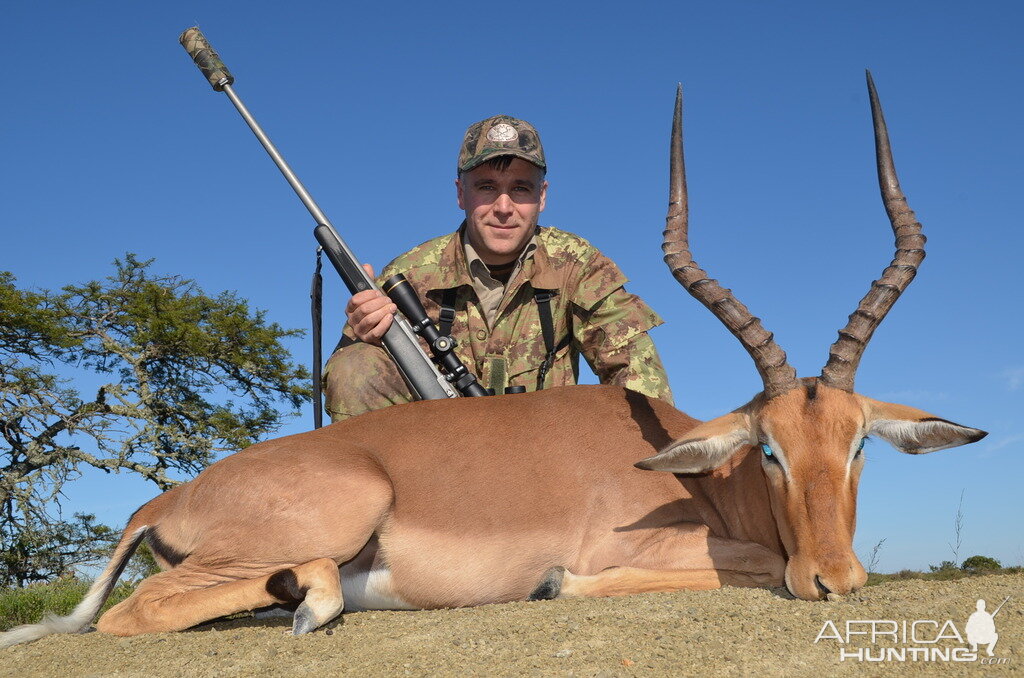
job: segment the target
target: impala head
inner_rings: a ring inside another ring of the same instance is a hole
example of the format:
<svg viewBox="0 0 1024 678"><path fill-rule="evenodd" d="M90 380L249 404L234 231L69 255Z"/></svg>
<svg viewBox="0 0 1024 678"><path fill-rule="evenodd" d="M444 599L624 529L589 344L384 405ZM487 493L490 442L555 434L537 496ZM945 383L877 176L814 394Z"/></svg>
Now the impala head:
<svg viewBox="0 0 1024 678"><path fill-rule="evenodd" d="M865 296L831 348L829 360L818 378L798 379L783 350L744 305L696 264L688 248L687 200L682 148L681 87L677 94L671 151L670 205L663 247L666 261L678 281L721 320L751 355L764 383L764 391L734 412L701 424L657 454L636 464L641 468L679 473L705 473L723 464L735 454L758 453L774 517L787 556L786 585L793 594L804 599L820 599L830 592L845 594L862 586L867 575L853 551L857 487L864 461L862 449L867 436L882 437L903 453L920 454L980 440L986 432L952 423L915 408L870 399L853 391L855 373L865 346L890 308L913 278L924 255L925 238L899 186L891 155L886 127L870 73L868 83L874 125L878 174L883 201L896 237L896 256Z"/></svg>

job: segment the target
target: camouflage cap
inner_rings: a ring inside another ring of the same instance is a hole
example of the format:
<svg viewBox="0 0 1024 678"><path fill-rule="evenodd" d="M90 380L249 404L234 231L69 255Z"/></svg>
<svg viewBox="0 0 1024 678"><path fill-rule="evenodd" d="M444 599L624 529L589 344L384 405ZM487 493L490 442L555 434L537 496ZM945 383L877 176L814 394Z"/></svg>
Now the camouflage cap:
<svg viewBox="0 0 1024 678"><path fill-rule="evenodd" d="M505 115L497 115L471 125L466 132L458 160L458 172L467 172L493 157L509 155L522 158L546 171L546 165L543 150L538 132L530 123Z"/></svg>

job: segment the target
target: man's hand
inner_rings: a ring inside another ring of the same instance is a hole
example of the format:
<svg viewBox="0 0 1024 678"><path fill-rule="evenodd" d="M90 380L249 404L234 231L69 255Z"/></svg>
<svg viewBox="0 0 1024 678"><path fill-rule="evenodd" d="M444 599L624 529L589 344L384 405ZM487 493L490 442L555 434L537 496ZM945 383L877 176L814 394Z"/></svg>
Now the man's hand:
<svg viewBox="0 0 1024 678"><path fill-rule="evenodd" d="M350 299L345 311L348 318L348 322L357 338L366 343L380 346L382 338L391 326L397 308L388 297L378 290L372 289L359 292ZM375 278L372 266L363 263L363 267L371 278Z"/></svg>

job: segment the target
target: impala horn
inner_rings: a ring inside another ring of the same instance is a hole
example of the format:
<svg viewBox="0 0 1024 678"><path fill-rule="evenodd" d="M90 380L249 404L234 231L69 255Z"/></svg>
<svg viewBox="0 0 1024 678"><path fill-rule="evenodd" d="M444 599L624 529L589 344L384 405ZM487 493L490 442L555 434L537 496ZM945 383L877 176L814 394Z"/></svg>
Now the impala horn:
<svg viewBox="0 0 1024 678"><path fill-rule="evenodd" d="M883 202L895 236L896 250L893 260L863 298L843 329L839 330L839 338L831 345L829 358L821 373L821 381L830 386L853 392L856 371L863 353L874 332L899 297L916 275L918 267L925 256L924 245L927 239L921 232L922 227L909 207L899 184L894 165L886 126L872 77L868 70L867 79L874 131L878 179Z"/></svg>
<svg viewBox="0 0 1024 678"><path fill-rule="evenodd" d="M761 323L731 292L709 276L693 259L688 242L688 205L682 144L682 88L680 83L677 89L670 150L670 199L663 244L664 258L673 275L691 295L709 309L739 341L752 358L763 382L765 397L772 398L797 386L796 370L788 364L785 353Z"/></svg>

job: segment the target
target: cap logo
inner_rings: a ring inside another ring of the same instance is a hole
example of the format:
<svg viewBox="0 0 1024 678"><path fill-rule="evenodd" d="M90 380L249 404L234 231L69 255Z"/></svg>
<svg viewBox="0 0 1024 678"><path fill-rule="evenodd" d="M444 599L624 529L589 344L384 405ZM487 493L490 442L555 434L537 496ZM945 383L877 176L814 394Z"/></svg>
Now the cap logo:
<svg viewBox="0 0 1024 678"><path fill-rule="evenodd" d="M486 136L489 141L496 142L508 142L518 139L518 133L514 127L507 123L498 123L488 131Z"/></svg>

